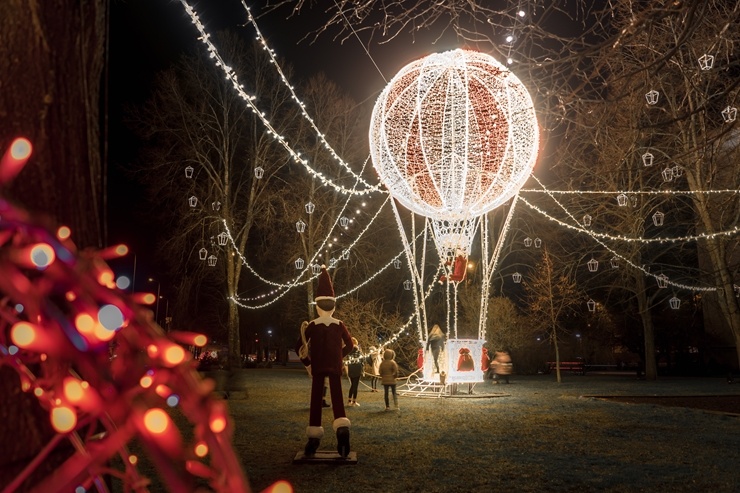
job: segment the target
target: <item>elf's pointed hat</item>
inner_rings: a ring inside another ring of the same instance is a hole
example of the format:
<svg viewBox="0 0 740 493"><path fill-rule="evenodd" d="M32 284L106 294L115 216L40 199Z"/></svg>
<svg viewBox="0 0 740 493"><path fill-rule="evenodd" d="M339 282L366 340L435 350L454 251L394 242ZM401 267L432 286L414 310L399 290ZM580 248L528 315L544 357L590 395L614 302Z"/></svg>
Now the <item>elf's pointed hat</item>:
<svg viewBox="0 0 740 493"><path fill-rule="evenodd" d="M331 279L325 265L322 265L322 269L320 274L318 278L318 286L316 292L315 301L317 302L321 300L329 300L336 301L335 297Z"/></svg>

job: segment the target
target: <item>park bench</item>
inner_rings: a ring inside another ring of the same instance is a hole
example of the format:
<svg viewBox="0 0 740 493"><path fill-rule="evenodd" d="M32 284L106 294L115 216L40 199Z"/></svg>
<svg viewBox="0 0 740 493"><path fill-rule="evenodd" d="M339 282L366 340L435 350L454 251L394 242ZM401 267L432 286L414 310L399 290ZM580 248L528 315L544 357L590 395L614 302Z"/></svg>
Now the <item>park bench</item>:
<svg viewBox="0 0 740 493"><path fill-rule="evenodd" d="M559 366L561 371L569 371L576 374L584 375L586 370L584 361L560 361ZM558 366L556 362L547 362L549 372L555 371Z"/></svg>

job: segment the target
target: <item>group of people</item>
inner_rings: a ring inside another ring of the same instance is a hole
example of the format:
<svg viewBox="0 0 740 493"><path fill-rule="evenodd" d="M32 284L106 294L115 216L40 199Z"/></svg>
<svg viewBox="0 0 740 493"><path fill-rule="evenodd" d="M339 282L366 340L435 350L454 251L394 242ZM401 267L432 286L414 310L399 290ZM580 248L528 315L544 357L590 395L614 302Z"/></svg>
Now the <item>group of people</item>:
<svg viewBox="0 0 740 493"><path fill-rule="evenodd" d="M390 397L392 396L395 410L399 410L396 389L396 381L399 375L399 370L395 358L395 351L388 349L370 347L367 355L363 355L360 347L356 339L352 338L355 346L346 363L346 370L350 383L347 405L351 407L360 406L357 400L360 379L368 372L371 377L371 392L378 392L378 381L384 386L384 398L387 412L390 409Z"/></svg>
<svg viewBox="0 0 740 493"><path fill-rule="evenodd" d="M352 337L344 323L333 317L336 305L333 287L326 266L322 266L315 298L317 318L301 325L300 336L296 344L296 351L312 378L309 418L309 424L306 430L308 439L303 453L309 457L315 455L324 434L322 423L322 408L327 407L325 383L328 379L328 386L334 418L333 426L337 439L337 452L342 457L348 457L350 450L350 421L346 415L341 384L342 373L345 368L350 381L347 406L358 406L357 397L360 380L365 372L364 367L367 362L372 370L372 391L377 392L378 379L384 387L384 398L386 410L390 410L390 397L392 396L394 408L398 409L396 383L399 373L394 351L388 348L382 350L382 361L380 357L381 349L371 348L368 357L363 355L356 338ZM497 351L492 361L488 358L485 348L483 354L482 368L493 374L494 381L505 380L507 384L512 370L511 358L507 351ZM436 323L430 333L426 349L431 350L434 362L434 368L440 375L439 356L444 347L445 335Z"/></svg>

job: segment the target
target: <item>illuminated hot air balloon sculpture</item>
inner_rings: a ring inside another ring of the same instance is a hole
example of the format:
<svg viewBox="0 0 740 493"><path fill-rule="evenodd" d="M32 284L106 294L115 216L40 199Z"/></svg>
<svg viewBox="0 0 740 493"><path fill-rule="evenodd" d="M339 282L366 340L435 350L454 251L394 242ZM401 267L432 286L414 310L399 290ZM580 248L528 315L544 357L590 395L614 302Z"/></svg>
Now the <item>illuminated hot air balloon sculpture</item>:
<svg viewBox="0 0 740 493"><path fill-rule="evenodd" d="M380 95L373 110L369 135L372 160L381 180L398 203L414 213L425 217L439 255L443 283L456 294L457 284L464 279L473 240L480 229L482 244L483 283L478 341L484 340L485 314L489 282L513 207L490 258L487 214L514 197L530 175L536 161L539 144L538 124L531 97L519 79L491 56L478 52L460 49L431 55L408 64L394 77ZM420 340L423 344L428 338L423 296L424 289L423 269L418 268L409 239L394 203L398 223L413 275ZM452 324L448 309L448 337L457 337L456 315ZM455 365L450 364L449 381L454 381Z"/></svg>

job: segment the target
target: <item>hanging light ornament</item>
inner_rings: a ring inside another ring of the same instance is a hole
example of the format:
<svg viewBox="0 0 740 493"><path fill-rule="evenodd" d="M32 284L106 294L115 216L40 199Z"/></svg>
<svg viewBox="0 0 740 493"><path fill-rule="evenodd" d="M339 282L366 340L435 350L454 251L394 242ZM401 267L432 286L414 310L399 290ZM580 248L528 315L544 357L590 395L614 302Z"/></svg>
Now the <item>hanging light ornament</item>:
<svg viewBox="0 0 740 493"><path fill-rule="evenodd" d="M228 240L228 236L226 232L221 232L217 237L217 239L219 246L224 246L226 245Z"/></svg>
<svg viewBox="0 0 740 493"><path fill-rule="evenodd" d="M190 179L193 177L194 169L192 166L187 166L185 169L185 174L186 178Z"/></svg>
<svg viewBox="0 0 740 493"><path fill-rule="evenodd" d="M737 108L728 106L724 109L721 112L724 122L729 123L733 122L736 120L737 114Z"/></svg>
<svg viewBox="0 0 740 493"><path fill-rule="evenodd" d="M642 160L645 167L649 167L653 165L654 159L653 153L647 152L642 155Z"/></svg>
<svg viewBox="0 0 740 493"><path fill-rule="evenodd" d="M197 205L198 201L197 197L193 196L191 196L188 200L189 205L191 208L195 208Z"/></svg>
<svg viewBox="0 0 740 493"><path fill-rule="evenodd" d="M671 309L677 310L680 308L681 300L675 296L673 296L669 301L669 302Z"/></svg>
<svg viewBox="0 0 740 493"><path fill-rule="evenodd" d="M213 267L215 266L217 261L217 257L214 255L210 255L207 260L207 261L209 267Z"/></svg>
<svg viewBox="0 0 740 493"><path fill-rule="evenodd" d="M345 228L348 226L349 222L349 218L342 216L339 221L340 222L340 226Z"/></svg>
<svg viewBox="0 0 740 493"><path fill-rule="evenodd" d="M677 165L672 168L672 170L674 178L681 177L683 173L683 168L679 165Z"/></svg>
<svg viewBox="0 0 740 493"><path fill-rule="evenodd" d="M532 244L532 240L530 237L526 237L523 241L525 247L529 248Z"/></svg>
<svg viewBox="0 0 740 493"><path fill-rule="evenodd" d="M335 268L337 264L338 260L335 258L331 258L329 261L329 268Z"/></svg>
<svg viewBox="0 0 740 493"><path fill-rule="evenodd" d="M350 250L348 249L344 249L342 253L342 259L344 260L348 260L350 255Z"/></svg>
<svg viewBox="0 0 740 493"><path fill-rule="evenodd" d="M596 303L593 299L589 299L587 302L587 305L589 312L595 312L596 308Z"/></svg>
<svg viewBox="0 0 740 493"><path fill-rule="evenodd" d="M664 224L664 220L665 214L659 211L657 211L652 217L653 222L655 226L661 226Z"/></svg>
<svg viewBox="0 0 740 493"><path fill-rule="evenodd" d="M401 268L401 260L399 259L395 259L393 262L394 268L398 270L399 269Z"/></svg>
<svg viewBox="0 0 740 493"><path fill-rule="evenodd" d="M199 259L202 260L206 260L207 256L207 249L205 248L201 248L199 251Z"/></svg>
<svg viewBox="0 0 740 493"><path fill-rule="evenodd" d="M304 268L305 262L302 258L299 258L295 260L294 264L296 269L300 270Z"/></svg>
<svg viewBox="0 0 740 493"><path fill-rule="evenodd" d="M715 58L713 55L705 54L698 59L701 71L707 71L712 69L714 62Z"/></svg>
<svg viewBox="0 0 740 493"><path fill-rule="evenodd" d="M663 289L667 287L667 284L668 278L665 274L661 274L657 276L656 275L656 280L660 289Z"/></svg>
<svg viewBox="0 0 740 493"><path fill-rule="evenodd" d="M309 202L305 204L305 210L307 214L311 214L313 213L315 209L315 205L311 202Z"/></svg>
<svg viewBox="0 0 740 493"><path fill-rule="evenodd" d="M221 202L219 201L216 201L212 202L212 209L215 211L219 211L221 207Z"/></svg>
<svg viewBox="0 0 740 493"><path fill-rule="evenodd" d="M406 280L403 282L403 286L405 290L411 290L412 286L412 281L408 280Z"/></svg>
<svg viewBox="0 0 740 493"><path fill-rule="evenodd" d="M302 220L300 220L295 223L296 229L298 233L302 233L304 232L306 227L306 223Z"/></svg>
<svg viewBox="0 0 740 493"><path fill-rule="evenodd" d="M619 206L622 207L626 206L628 202L628 198L626 194L622 193L617 196L617 201Z"/></svg>
<svg viewBox="0 0 740 493"><path fill-rule="evenodd" d="M313 275L319 275L321 272L321 266L322 265L314 263L316 264L312 264L311 269Z"/></svg>
<svg viewBox="0 0 740 493"><path fill-rule="evenodd" d="M647 104L652 105L653 105L657 104L659 97L659 92L655 90L652 90L645 94L646 101L647 99Z"/></svg>
<svg viewBox="0 0 740 493"><path fill-rule="evenodd" d="M261 167L259 166L254 169L255 178L258 179L262 179L264 175L264 169Z"/></svg>
<svg viewBox="0 0 740 493"><path fill-rule="evenodd" d="M586 227L590 227L592 222L592 216L591 216L587 214L583 216L583 220L582 221L584 226Z"/></svg>
<svg viewBox="0 0 740 493"><path fill-rule="evenodd" d="M468 223L501 205L514 196L529 177L536 161L539 144L539 130L532 100L523 84L503 65L487 54L458 49L426 56L403 67L381 93L373 109L370 130L370 146L373 165L392 196L412 212L431 218L435 240L440 258L455 257L461 251L468 256L475 231Z"/></svg>
<svg viewBox="0 0 740 493"><path fill-rule="evenodd" d="M542 243L542 240L539 238L535 238L534 243L535 248L540 248Z"/></svg>
<svg viewBox="0 0 740 493"><path fill-rule="evenodd" d="M592 272L596 272L598 269L599 262L593 258L587 262L588 271Z"/></svg>
<svg viewBox="0 0 740 493"><path fill-rule="evenodd" d="M672 181L673 177L673 169L671 168L666 168L662 171L662 175L665 182L669 182Z"/></svg>
<svg viewBox="0 0 740 493"><path fill-rule="evenodd" d="M614 269L618 269L619 267L619 261L618 257L613 257L610 261L611 267Z"/></svg>
<svg viewBox="0 0 740 493"><path fill-rule="evenodd" d="M513 282L518 284L521 283L522 279L522 275L518 272L514 272L516 273L512 274L512 278Z"/></svg>

